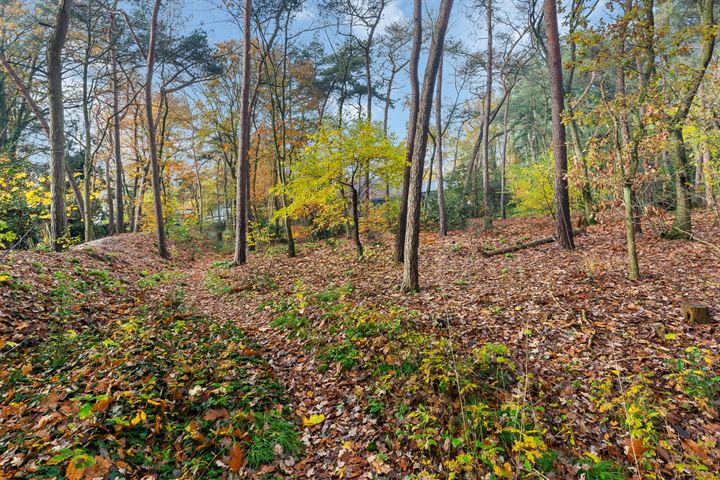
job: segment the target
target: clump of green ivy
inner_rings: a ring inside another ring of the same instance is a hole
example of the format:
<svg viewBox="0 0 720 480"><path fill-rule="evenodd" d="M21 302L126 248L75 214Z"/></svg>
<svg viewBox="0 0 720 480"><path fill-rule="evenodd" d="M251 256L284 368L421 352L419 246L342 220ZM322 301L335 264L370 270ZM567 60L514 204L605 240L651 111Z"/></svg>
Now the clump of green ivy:
<svg viewBox="0 0 720 480"><path fill-rule="evenodd" d="M667 377L675 383L676 389L703 404L710 400L716 400L720 391L720 375L717 368L717 360L708 349L703 349L696 347L689 347L685 349L683 358L668 361L672 371Z"/></svg>

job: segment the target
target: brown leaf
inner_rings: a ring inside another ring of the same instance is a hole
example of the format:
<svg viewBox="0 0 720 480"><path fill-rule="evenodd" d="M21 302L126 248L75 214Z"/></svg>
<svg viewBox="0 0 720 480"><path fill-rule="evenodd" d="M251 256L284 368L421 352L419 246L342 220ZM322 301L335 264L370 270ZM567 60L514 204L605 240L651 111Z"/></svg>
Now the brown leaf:
<svg viewBox="0 0 720 480"><path fill-rule="evenodd" d="M104 478L109 472L110 468L112 464L109 459L98 454L95 458L95 462L93 466L86 469L85 478L93 479L98 478Z"/></svg>
<svg viewBox="0 0 720 480"><path fill-rule="evenodd" d="M244 451L238 443L234 443L230 450L229 455L229 462L228 464L231 471L235 473L239 472L240 469L244 463L245 459L245 455Z"/></svg>
<svg viewBox="0 0 720 480"><path fill-rule="evenodd" d="M203 419L207 421L212 421L216 420L220 418L225 418L229 416L227 409L223 408L219 408L221 409L216 409L210 410L204 415Z"/></svg>

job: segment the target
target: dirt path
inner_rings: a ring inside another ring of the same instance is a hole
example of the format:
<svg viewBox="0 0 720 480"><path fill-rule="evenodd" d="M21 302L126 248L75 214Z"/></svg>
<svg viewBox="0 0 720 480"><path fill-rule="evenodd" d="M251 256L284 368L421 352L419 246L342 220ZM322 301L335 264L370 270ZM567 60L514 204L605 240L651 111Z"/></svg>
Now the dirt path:
<svg viewBox="0 0 720 480"><path fill-rule="evenodd" d="M263 356L293 399L291 407L300 418L308 418L314 414L322 414L326 417L322 424L304 429L301 439L305 445L303 456L296 464L288 463L285 472L293 478L372 478L376 468L371 465L375 456L357 455L356 451L383 436L383 428L376 420L366 415L362 403L363 386L366 374L355 370L338 375L336 371L318 372L318 365L310 353L305 351L301 342L290 339L268 326L272 317L267 309L260 307L262 297L251 295L215 295L204 286L207 273L211 268L212 259L205 258L198 261L184 271L188 285L186 303L206 315L221 318L234 319L252 340L263 348Z"/></svg>

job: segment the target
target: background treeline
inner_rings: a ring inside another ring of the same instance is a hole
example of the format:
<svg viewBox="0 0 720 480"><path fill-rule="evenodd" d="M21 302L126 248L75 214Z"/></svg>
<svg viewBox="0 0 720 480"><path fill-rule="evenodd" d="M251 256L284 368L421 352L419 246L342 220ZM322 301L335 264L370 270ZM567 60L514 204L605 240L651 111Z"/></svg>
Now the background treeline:
<svg viewBox="0 0 720 480"><path fill-rule="evenodd" d="M236 27L223 42L212 43L201 26L196 5L173 0L137 1L99 0L40 2L1 0L0 11L0 240L5 247L61 246L121 232L155 229L181 239L199 231L212 240L229 240L234 231L241 107L243 7L234 1L217 2L213 15ZM409 86L414 28L411 11L398 16L399 5L385 0L260 1L252 4L249 86L249 247L280 240L294 253L294 234L325 236L352 231L361 255L360 232L396 230L406 164L405 118L413 100ZM573 0L559 5L571 205L586 224L594 222L599 211L623 205L637 232L642 213L651 207L673 211L677 221L666 236L688 236L692 233L691 207L715 205L720 166L720 70L715 49L719 5L712 0L624 0L605 3ZM423 228L460 229L470 217L484 217L486 227L497 217L555 212L550 86L543 4L526 0L511 5L486 0L455 6L441 53L429 130L421 200ZM420 85L438 25L439 5L421 11Z"/></svg>

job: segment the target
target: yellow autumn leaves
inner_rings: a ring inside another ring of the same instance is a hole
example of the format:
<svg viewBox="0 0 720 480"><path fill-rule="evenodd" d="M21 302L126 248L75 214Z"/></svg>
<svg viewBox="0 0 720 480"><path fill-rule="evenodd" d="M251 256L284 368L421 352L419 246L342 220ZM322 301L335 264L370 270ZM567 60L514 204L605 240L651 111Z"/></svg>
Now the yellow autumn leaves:
<svg viewBox="0 0 720 480"><path fill-rule="evenodd" d="M303 417L303 426L307 427L311 427L319 424L323 422L326 418L324 414L314 414L309 417Z"/></svg>

